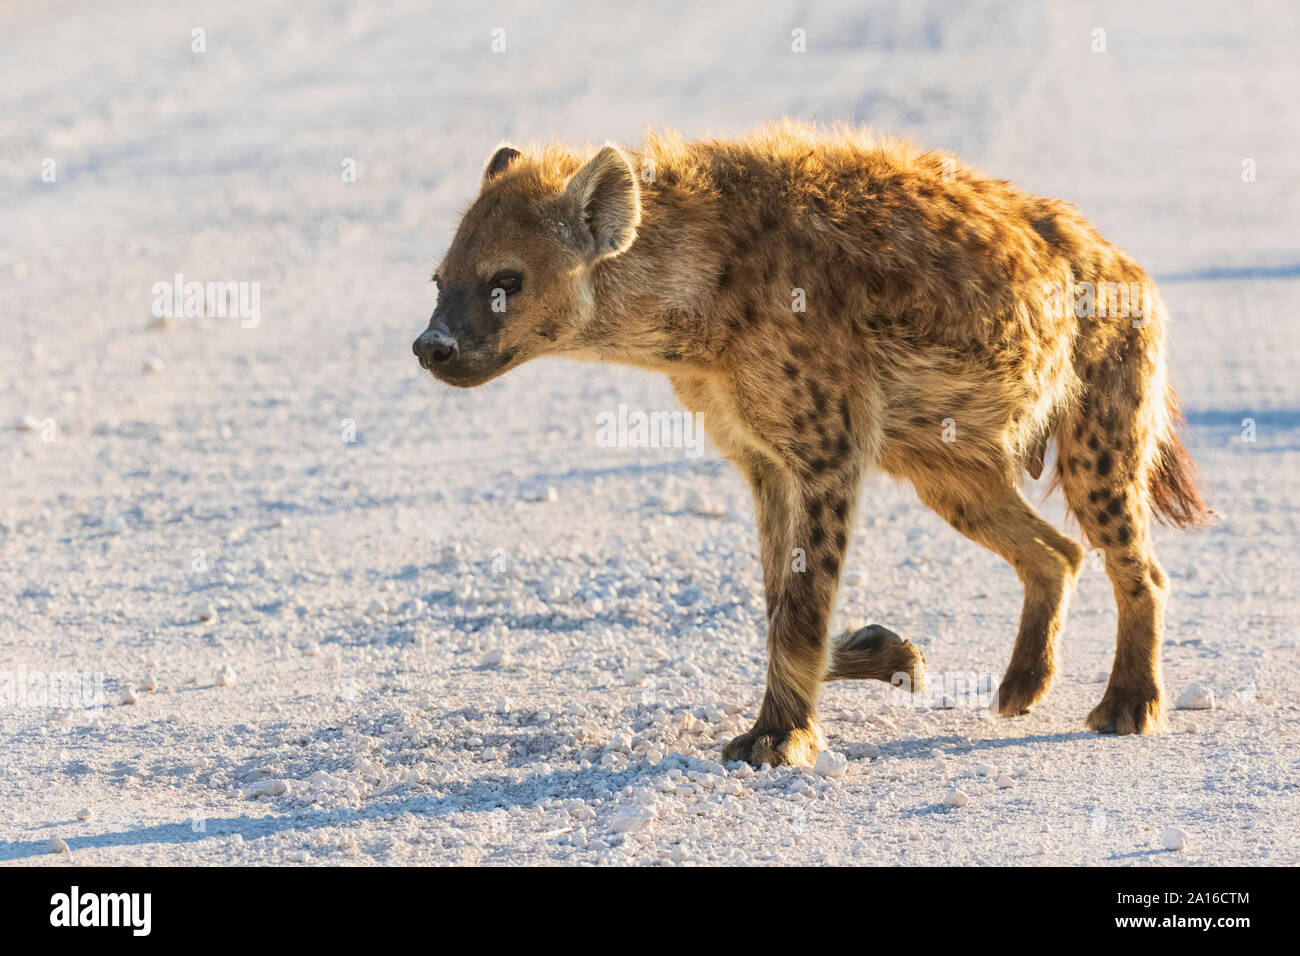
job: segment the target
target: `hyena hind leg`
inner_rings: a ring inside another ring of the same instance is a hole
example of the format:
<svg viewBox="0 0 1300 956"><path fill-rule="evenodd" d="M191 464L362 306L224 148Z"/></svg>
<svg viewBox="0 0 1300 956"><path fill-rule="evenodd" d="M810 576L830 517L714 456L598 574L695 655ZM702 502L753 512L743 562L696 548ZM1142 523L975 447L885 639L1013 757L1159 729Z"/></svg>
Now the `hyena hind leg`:
<svg viewBox="0 0 1300 956"><path fill-rule="evenodd" d="M1165 725L1160 678L1160 646L1163 634L1167 579L1153 552L1150 533L1152 516L1146 488L1133 480L1131 458L1123 453L1116 436L1085 422L1080 439L1063 442L1062 485L1071 511L1076 515L1091 544L1102 549L1106 571L1111 581L1119 615L1114 663L1103 699L1089 714L1085 723L1092 732L1127 734L1160 731Z"/></svg>
<svg viewBox="0 0 1300 956"><path fill-rule="evenodd" d="M1066 615L1070 591L1082 565L1083 549L1036 514L1018 490L1004 479L987 474L935 480L935 475L912 479L922 500L964 535L1000 555L1014 567L1026 590L1013 655L999 686L993 706L1003 717L1025 714L1047 691L1056 668L1056 646Z"/></svg>

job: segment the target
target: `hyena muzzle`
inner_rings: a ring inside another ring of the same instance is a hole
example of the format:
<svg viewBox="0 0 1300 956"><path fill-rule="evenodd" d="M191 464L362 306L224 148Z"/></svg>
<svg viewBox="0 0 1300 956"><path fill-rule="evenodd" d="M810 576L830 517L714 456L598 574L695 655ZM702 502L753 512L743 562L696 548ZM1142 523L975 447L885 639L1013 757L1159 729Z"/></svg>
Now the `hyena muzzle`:
<svg viewBox="0 0 1300 956"><path fill-rule="evenodd" d="M1051 440L1056 449L1054 475L1091 545L1102 552L1118 606L1117 648L1108 688L1086 723L1096 733L1157 731L1163 722L1159 656L1168 583L1151 547L1153 518L1188 527L1208 517L1176 430L1177 403L1166 381L1164 306L1145 272L1068 204L1034 196L941 154L845 129L829 135L788 123L735 142L694 142L651 134L640 150L498 147L487 160L480 189L434 277L439 293L433 317L412 347L422 366L444 383L470 388L540 355L608 361L667 373L677 395L751 484L759 528L768 624L768 684L754 727L725 746L724 758L808 765L824 745L814 708L825 680L869 678L920 685L925 662L914 646L877 625L834 643L826 635L862 481L873 470L911 481L921 499L963 534L1007 559L1025 585L1020 628L993 706L1005 716L1024 714L1049 688L1068 599L1084 558L1081 546L1038 517L1019 489L1024 473L1040 476Z"/></svg>

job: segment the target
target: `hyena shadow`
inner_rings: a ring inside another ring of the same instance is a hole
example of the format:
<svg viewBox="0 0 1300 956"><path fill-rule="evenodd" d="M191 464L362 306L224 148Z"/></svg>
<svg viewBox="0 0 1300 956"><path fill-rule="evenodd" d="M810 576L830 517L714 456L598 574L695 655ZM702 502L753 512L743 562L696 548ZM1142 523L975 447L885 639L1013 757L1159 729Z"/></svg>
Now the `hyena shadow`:
<svg viewBox="0 0 1300 956"><path fill-rule="evenodd" d="M933 749L949 748L945 753L956 756L972 756L984 751L992 751L1035 744L1063 743L1073 741L1096 740L1096 736L1086 731L1073 731L1038 734L1027 734L1023 736L977 740L971 741L964 737L953 735L936 736L898 740L880 745L881 753L895 759L931 759Z"/></svg>

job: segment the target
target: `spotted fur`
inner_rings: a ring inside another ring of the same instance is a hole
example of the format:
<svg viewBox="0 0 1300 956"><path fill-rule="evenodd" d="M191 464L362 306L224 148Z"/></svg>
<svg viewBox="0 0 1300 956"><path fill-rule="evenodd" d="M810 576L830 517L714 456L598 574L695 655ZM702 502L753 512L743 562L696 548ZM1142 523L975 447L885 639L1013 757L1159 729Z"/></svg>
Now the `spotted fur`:
<svg viewBox="0 0 1300 956"><path fill-rule="evenodd" d="M428 334L463 335L473 355L433 374L458 385L475 385L539 355L606 361L665 372L686 408L700 413L713 442L740 468L752 487L759 527L768 617L768 686L753 729L730 743L724 755L760 763L810 763L823 743L814 710L824 679L920 677L923 661L912 645L859 636L831 647L826 636L862 479L875 470L911 481L923 501L963 533L1011 562L1026 587L1019 634L996 701L1002 715L1022 714L1046 692L1082 548L1038 517L1019 490L1022 473L1043 471L1049 438L1057 445L1056 477L1090 541L1104 551L1120 614L1115 665L1105 697L1086 721L1094 731L1144 732L1162 724L1159 655L1167 581L1150 547L1153 516L1186 526L1206 517L1174 426L1176 404L1165 374L1165 313L1156 294L1145 317L1087 317L1045 305L1048 288L1083 282L1151 283L1145 272L1067 203L1034 196L948 156L852 129L824 133L786 123L737 141L689 142L673 135L650 135L639 149L576 150L554 145L492 154L482 186L438 272L443 291ZM523 272L523 284L504 315L486 313L480 304L495 274L508 267Z"/></svg>

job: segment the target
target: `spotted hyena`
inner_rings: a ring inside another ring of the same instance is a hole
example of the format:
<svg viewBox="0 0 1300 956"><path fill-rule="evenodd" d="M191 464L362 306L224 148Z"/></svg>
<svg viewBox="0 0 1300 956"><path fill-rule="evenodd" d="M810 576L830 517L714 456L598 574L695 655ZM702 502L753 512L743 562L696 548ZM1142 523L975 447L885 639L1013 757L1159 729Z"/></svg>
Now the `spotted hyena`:
<svg viewBox="0 0 1300 956"><path fill-rule="evenodd" d="M486 164L480 189L434 278L439 294L431 321L412 347L422 366L446 384L475 387L539 355L601 360L665 372L686 408L701 413L709 436L751 484L759 527L768 623L768 684L754 727L725 746L725 758L808 765L824 744L814 710L822 681L853 678L921 680L924 659L913 645L874 625L836 643L826 634L863 477L875 469L911 482L922 500L962 533L1010 561L1026 588L1019 632L994 705L1002 715L1024 714L1046 691L1082 548L1038 516L1018 489L1024 472L1040 476L1049 438L1057 448L1055 476L1090 543L1102 551L1118 607L1117 651L1108 687L1086 723L1096 733L1148 733L1163 724L1159 655L1168 582L1152 550L1152 518L1186 527L1207 516L1175 429L1178 406L1166 379L1164 308L1147 274L1067 203L1034 196L941 154L851 130L828 134L788 124L730 143L650 135L641 149L496 148Z"/></svg>

